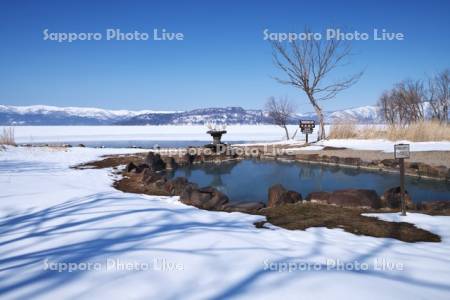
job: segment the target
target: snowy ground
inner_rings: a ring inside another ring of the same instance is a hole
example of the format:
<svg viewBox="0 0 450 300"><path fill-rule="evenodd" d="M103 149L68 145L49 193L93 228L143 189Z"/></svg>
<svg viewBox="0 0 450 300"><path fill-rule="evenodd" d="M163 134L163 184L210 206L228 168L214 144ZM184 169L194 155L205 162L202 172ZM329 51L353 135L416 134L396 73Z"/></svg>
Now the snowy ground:
<svg viewBox="0 0 450 300"><path fill-rule="evenodd" d="M433 217L413 213L402 219L396 214L381 214L380 218L396 221L405 220L441 235L444 242L410 244L391 239L383 239L353 235L336 229L312 228L305 231L290 231L274 227L270 229L257 229L251 224L263 217L236 213L210 212L183 205L174 197L156 197L123 193L111 187L112 178L108 170L72 170L70 165L95 158L102 154L123 152L128 150L88 149L78 148L60 150L41 148L10 148L0 152L0 299L221 299L234 298L259 299L450 299L450 217Z"/></svg>
<svg viewBox="0 0 450 300"><path fill-rule="evenodd" d="M357 150L376 150L386 152L394 152L394 145L399 143L403 143L410 144L410 152L427 151L450 151L450 141L428 142L411 142L406 140L398 141L390 141L378 139L370 140L364 140L352 139L340 140L336 139L334 140L329 140L317 143L320 145L326 146L343 147L349 148Z"/></svg>

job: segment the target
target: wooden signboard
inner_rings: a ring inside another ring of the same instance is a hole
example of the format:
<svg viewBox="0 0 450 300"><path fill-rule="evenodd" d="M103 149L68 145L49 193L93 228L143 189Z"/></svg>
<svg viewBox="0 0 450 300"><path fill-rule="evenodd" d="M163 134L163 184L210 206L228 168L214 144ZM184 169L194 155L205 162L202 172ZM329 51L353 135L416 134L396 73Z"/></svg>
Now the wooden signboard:
<svg viewBox="0 0 450 300"><path fill-rule="evenodd" d="M410 158L410 145L408 144L398 144L394 145L394 157L399 161L400 175L400 181L401 213L402 216L406 216L406 212L405 191L405 167L404 160Z"/></svg>
<svg viewBox="0 0 450 300"><path fill-rule="evenodd" d="M408 144L397 144L395 145L394 146L394 155L395 159L399 159L401 158L405 159L406 158L410 158L410 145Z"/></svg>
<svg viewBox="0 0 450 300"><path fill-rule="evenodd" d="M315 121L313 120L300 120L299 125L300 128L302 133L306 135L306 143L308 143L308 134L312 134L315 127Z"/></svg>

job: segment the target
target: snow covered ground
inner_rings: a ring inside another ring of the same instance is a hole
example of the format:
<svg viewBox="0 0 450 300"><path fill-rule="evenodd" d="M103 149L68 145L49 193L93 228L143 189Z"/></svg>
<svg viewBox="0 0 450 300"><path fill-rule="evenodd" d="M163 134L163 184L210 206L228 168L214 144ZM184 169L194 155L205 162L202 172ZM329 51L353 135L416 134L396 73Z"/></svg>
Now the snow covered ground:
<svg viewBox="0 0 450 300"><path fill-rule="evenodd" d="M410 152L427 151L450 151L450 141L428 142L411 142L406 140L398 141L390 141L378 139L371 140L349 139L342 140L338 139L330 140L317 143L318 145L339 147L344 147L353 149L358 150L376 150L386 152L394 152L394 145L399 143L403 143L410 144Z"/></svg>
<svg viewBox="0 0 450 300"><path fill-rule="evenodd" d="M450 299L450 217L434 217L412 213L402 219L396 214L380 214L380 218L394 221L405 220L441 235L443 239L442 243L422 243L410 244L391 239L384 239L353 235L337 229L313 228L303 231L290 231L271 226L271 229L256 229L252 224L263 217L236 213L202 211L179 203L176 197L160 197L123 193L110 187L113 179L109 170L75 170L68 167L73 164L93 159L103 154L134 151L136 150L86 149L9 148L0 152L0 299L226 299L230 298L259 299Z"/></svg>

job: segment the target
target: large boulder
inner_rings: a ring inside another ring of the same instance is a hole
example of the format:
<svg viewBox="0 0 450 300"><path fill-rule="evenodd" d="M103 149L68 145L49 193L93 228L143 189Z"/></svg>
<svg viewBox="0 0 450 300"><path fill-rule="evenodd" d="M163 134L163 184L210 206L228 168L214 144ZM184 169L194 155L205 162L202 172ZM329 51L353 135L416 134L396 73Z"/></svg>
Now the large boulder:
<svg viewBox="0 0 450 300"><path fill-rule="evenodd" d="M356 157L345 157L341 159L340 158L341 163L345 165L358 166L362 165L361 164L361 159Z"/></svg>
<svg viewBox="0 0 450 300"><path fill-rule="evenodd" d="M223 193L212 187L198 188L194 186L188 185L182 192L180 196L180 201L185 204L190 205L197 207L201 209L210 210L223 210L226 206L229 201L228 197Z"/></svg>
<svg viewBox="0 0 450 300"><path fill-rule="evenodd" d="M319 161L320 159L320 155L318 154L296 154L295 157L296 160L305 161Z"/></svg>
<svg viewBox="0 0 450 300"><path fill-rule="evenodd" d="M343 190L339 190L332 192L328 200L328 203L344 207L365 207L377 209L381 207L381 202L380 198L377 193L373 190L363 189L347 189Z"/></svg>
<svg viewBox="0 0 450 300"><path fill-rule="evenodd" d="M146 169L150 167L146 164L142 164L136 165L132 162L130 162L126 167L126 171L129 172L140 173L144 171Z"/></svg>
<svg viewBox="0 0 450 300"><path fill-rule="evenodd" d="M129 162L126 167L126 172L130 172L137 168L137 167L133 162Z"/></svg>
<svg viewBox="0 0 450 300"><path fill-rule="evenodd" d="M312 192L308 194L305 200L310 202L313 203L327 204L331 194L330 192Z"/></svg>
<svg viewBox="0 0 450 300"><path fill-rule="evenodd" d="M163 178L164 176L163 174L154 172L150 168L146 168L143 172L142 178L142 182L145 184L150 184L155 182Z"/></svg>
<svg viewBox="0 0 450 300"><path fill-rule="evenodd" d="M331 163L338 164L340 163L340 157L336 156L330 156L329 158L329 162Z"/></svg>
<svg viewBox="0 0 450 300"><path fill-rule="evenodd" d="M148 165L150 170L156 172L164 170L166 166L165 162L162 160L160 154L152 152L149 152L146 158L145 159L144 163Z"/></svg>
<svg viewBox="0 0 450 300"><path fill-rule="evenodd" d="M445 179L448 175L449 170L444 166L433 166L422 163L420 163L418 167L418 172L420 176L424 176L428 177L439 178Z"/></svg>
<svg viewBox="0 0 450 300"><path fill-rule="evenodd" d="M195 156L188 153L184 153L186 154L180 155L182 154L174 156L175 163L178 165L183 166L187 166L191 165L195 158Z"/></svg>
<svg viewBox="0 0 450 300"><path fill-rule="evenodd" d="M425 210L436 213L450 213L450 197L448 200L432 201L420 203L417 208L420 210Z"/></svg>
<svg viewBox="0 0 450 300"><path fill-rule="evenodd" d="M284 188L281 184L277 184L270 187L268 193L268 207L274 207L284 205L289 203L293 203L297 202L302 201L302 195L294 191L289 191Z"/></svg>
<svg viewBox="0 0 450 300"><path fill-rule="evenodd" d="M174 158L170 156L165 156L167 157L162 157L162 159L165 164L165 168L169 170L172 170L176 168L177 166L177 164Z"/></svg>
<svg viewBox="0 0 450 300"><path fill-rule="evenodd" d="M134 170L135 173L142 173L144 170L149 168L150 167L146 164L139 164Z"/></svg>
<svg viewBox="0 0 450 300"><path fill-rule="evenodd" d="M383 166L390 168L396 168L398 165L399 164L397 160L395 159L384 159L380 161L380 164Z"/></svg>
<svg viewBox="0 0 450 300"><path fill-rule="evenodd" d="M165 191L166 191L171 195L181 195L184 190L189 186L196 188L198 188L197 184L191 183L184 177L177 177L175 178L167 181L164 186Z"/></svg>
<svg viewBox="0 0 450 300"><path fill-rule="evenodd" d="M382 200L382 205L389 208L396 209L401 207L401 198L400 187L398 186L399 187L394 187L387 190L383 193ZM413 203L411 198L406 190L405 191L405 199L407 207L407 208L411 208L413 207Z"/></svg>

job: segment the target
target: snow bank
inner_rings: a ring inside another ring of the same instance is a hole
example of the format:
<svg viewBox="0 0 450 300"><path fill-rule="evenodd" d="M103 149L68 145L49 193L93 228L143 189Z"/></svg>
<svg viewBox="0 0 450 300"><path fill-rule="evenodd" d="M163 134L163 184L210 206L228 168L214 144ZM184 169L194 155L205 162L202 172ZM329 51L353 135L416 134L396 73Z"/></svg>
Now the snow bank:
<svg viewBox="0 0 450 300"><path fill-rule="evenodd" d="M253 223L263 217L236 213L202 211L179 203L176 197L160 197L123 193L112 188L112 176L106 169L72 170L69 165L105 154L117 153L123 150L72 148L59 153L52 150L9 148L0 155L0 298L5 299L188 299L226 299L230 298L251 299L259 298L270 299L342 299L448 299L450 292L450 218L410 214L404 219L443 235L443 243L406 243L395 240L352 235L337 229L313 228L303 231L289 231L272 226L265 230L254 228ZM397 221L400 217L395 214L382 214L378 217Z"/></svg>

